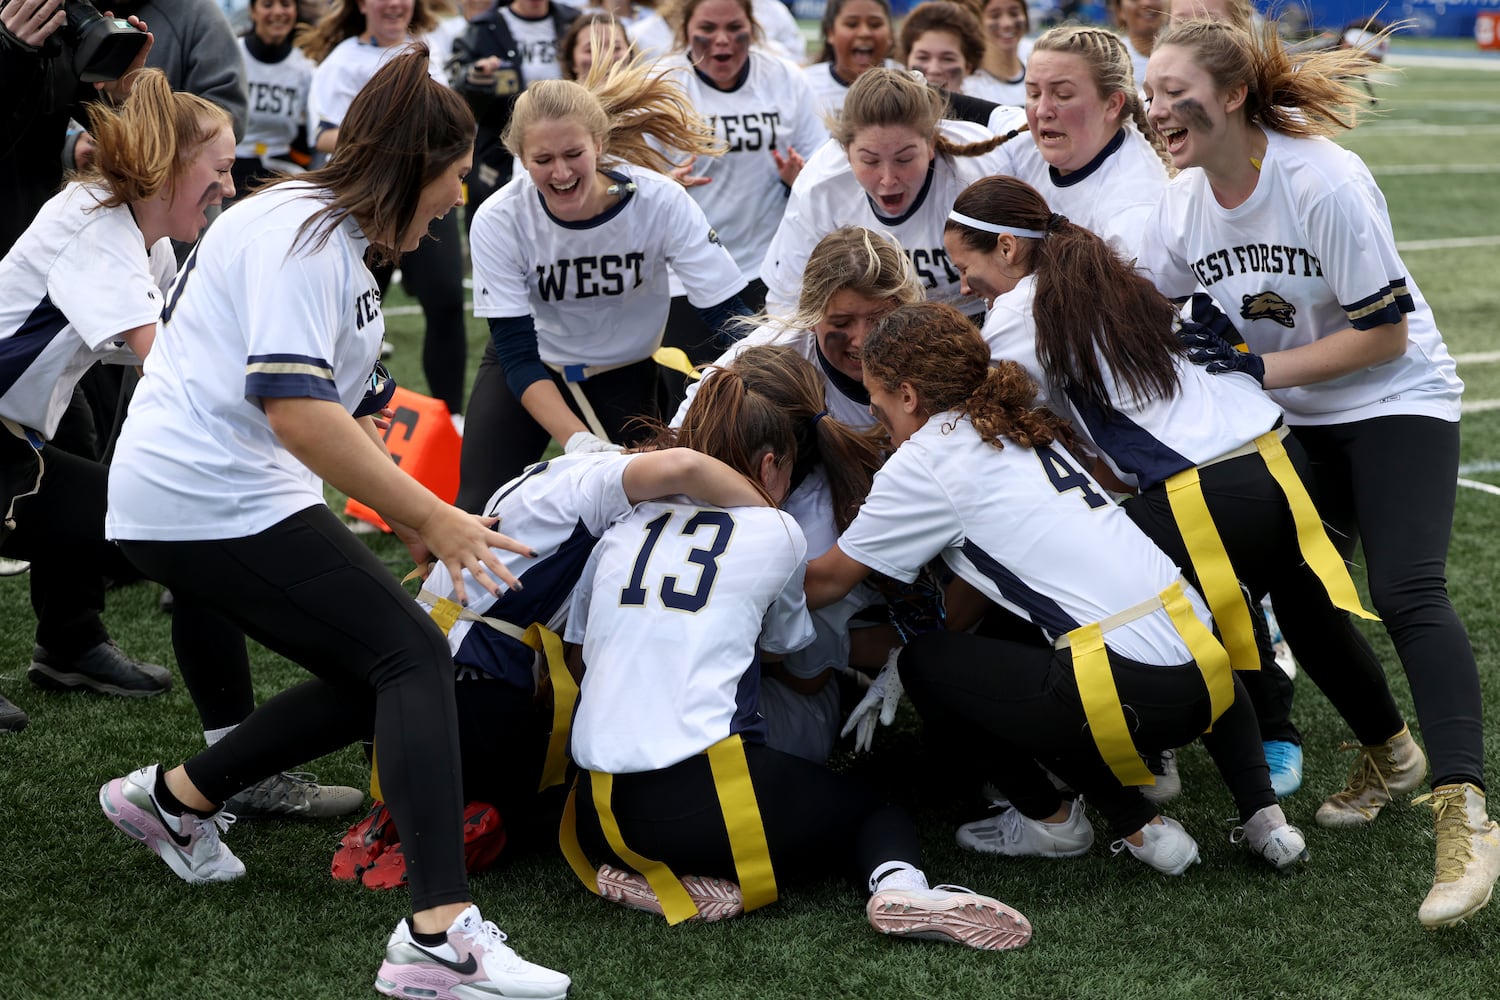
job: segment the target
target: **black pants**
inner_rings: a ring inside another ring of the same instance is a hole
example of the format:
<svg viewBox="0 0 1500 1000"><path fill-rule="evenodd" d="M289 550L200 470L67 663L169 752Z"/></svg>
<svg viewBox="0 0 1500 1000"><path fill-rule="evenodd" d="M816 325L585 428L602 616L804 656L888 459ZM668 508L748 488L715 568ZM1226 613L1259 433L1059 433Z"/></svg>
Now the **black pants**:
<svg viewBox="0 0 1500 1000"><path fill-rule="evenodd" d="M538 793L551 725L550 711L536 703L533 693L486 676L459 679L455 686L465 801L484 801L496 806L506 827L508 853L539 846L555 850L557 825L567 786L557 786L545 793Z"/></svg>
<svg viewBox="0 0 1500 1000"><path fill-rule="evenodd" d="M551 435L537 423L510 389L492 344L486 347L472 391L461 453L460 486L456 506L468 511L479 513L495 490L542 457ZM651 358L594 376L579 384L612 442L628 445L641 438L642 430L627 426L635 417L658 417L658 365ZM559 374L547 372L570 408L582 419L571 392Z"/></svg>
<svg viewBox="0 0 1500 1000"><path fill-rule="evenodd" d="M1349 559L1357 541L1362 541L1371 599L1387 630L1407 676L1432 769L1432 785L1471 782L1483 788L1483 739L1480 686L1475 658L1465 628L1451 605L1446 587L1446 559L1455 507L1460 424L1422 416L1389 416L1346 424L1293 429L1310 458L1310 488L1338 549ZM1282 619L1289 642L1293 637Z"/></svg>
<svg viewBox="0 0 1500 1000"><path fill-rule="evenodd" d="M287 770L374 733L382 787L406 848L413 910L469 900L462 849L462 797L452 663L444 636L380 561L321 504L305 510L256 535L233 539L180 542L122 541L126 554L150 575L173 588L179 616L185 605L206 604L220 616L220 630L176 651L184 677L240 667L246 635L316 675L266 701L225 738L185 763L188 775L204 796L217 803L268 775ZM206 659L214 642L229 643L216 658Z"/></svg>
<svg viewBox="0 0 1500 1000"><path fill-rule="evenodd" d="M968 750L990 763L988 770L1014 807L1031 819L1043 819L1060 809L1063 800L1037 762L1067 781L1105 816L1117 838L1133 834L1156 815L1156 810L1135 787L1122 786L1096 749L1079 696L1070 653L1028 643L989 639L960 632L936 632L917 637L903 649L900 660L901 679L917 710L930 725L953 734L967 734ZM1142 664L1109 653L1112 672L1137 749L1148 753L1175 748L1198 739L1210 722L1210 699L1198 668L1194 663L1166 667ZM1236 678L1234 701L1218 720L1205 744L1233 795L1242 821L1275 801L1254 715L1242 686Z"/></svg>
<svg viewBox="0 0 1500 1000"><path fill-rule="evenodd" d="M444 402L452 414L462 413L466 382L467 346L463 291L463 257L459 234L459 214L451 211L446 217L431 223L432 238L423 240L416 250L402 255L400 262L404 287L421 305L426 320L422 351L422 366L430 394ZM389 282L392 270L388 266L373 269L383 293Z"/></svg>
<svg viewBox="0 0 1500 1000"><path fill-rule="evenodd" d="M1204 498L1237 577L1251 593L1250 613L1260 647L1261 670L1240 675L1260 717L1262 738L1301 742L1288 717L1291 699L1289 681L1274 662L1258 601L1269 592L1288 644L1310 678L1318 685L1363 744L1377 744L1392 738L1404 724L1376 654L1348 613L1333 606L1321 581L1305 562L1298 545L1294 520L1282 491L1258 454L1208 465L1198 471ZM1197 583L1163 483L1124 503L1133 521ZM1307 464L1303 451L1289 436L1285 447L1295 467L1305 480Z"/></svg>
<svg viewBox="0 0 1500 1000"><path fill-rule="evenodd" d="M832 874L844 874L866 887L865 879L883 862L902 861L921 868L920 841L910 817L898 806L883 804L854 780L815 763L759 745L744 746L773 868L779 886L808 881ZM637 853L668 866L679 875L705 875L737 880L737 874L707 755L699 754L663 770L614 775L611 806L626 846ZM577 792L577 828L581 846L591 857L612 859L612 863L626 867L605 842L593 804L590 774L581 772Z"/></svg>

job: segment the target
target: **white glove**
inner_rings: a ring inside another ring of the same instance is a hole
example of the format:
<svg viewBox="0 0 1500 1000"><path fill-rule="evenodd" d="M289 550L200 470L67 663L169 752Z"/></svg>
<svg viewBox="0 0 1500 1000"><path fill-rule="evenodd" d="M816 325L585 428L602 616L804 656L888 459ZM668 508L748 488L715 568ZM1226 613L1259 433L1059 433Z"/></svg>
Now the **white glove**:
<svg viewBox="0 0 1500 1000"><path fill-rule="evenodd" d="M903 686L899 676L898 662L901 648L892 648L882 669L847 719L840 733L841 738L855 732L854 752L870 751L877 723L888 726L894 719L898 705L903 693Z"/></svg>
<svg viewBox="0 0 1500 1000"><path fill-rule="evenodd" d="M578 431L571 435L564 446L564 454L573 455L595 453L624 452L623 446L617 445L602 439L588 431Z"/></svg>

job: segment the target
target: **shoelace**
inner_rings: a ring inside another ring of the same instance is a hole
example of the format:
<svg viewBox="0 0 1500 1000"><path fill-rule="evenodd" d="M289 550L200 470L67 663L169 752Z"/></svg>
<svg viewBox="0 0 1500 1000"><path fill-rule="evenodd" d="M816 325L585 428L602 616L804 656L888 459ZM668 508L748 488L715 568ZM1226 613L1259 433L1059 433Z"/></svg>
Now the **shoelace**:
<svg viewBox="0 0 1500 1000"><path fill-rule="evenodd" d="M522 959L506 944L508 937L493 921L484 920L476 926L465 927L463 933L470 938L475 948L491 956L498 956L506 969L515 969L524 964Z"/></svg>
<svg viewBox="0 0 1500 1000"><path fill-rule="evenodd" d="M237 818L234 814L221 809L210 817L204 818L185 812L184 817L191 817L198 832L202 838L199 843L207 843L216 853L219 847L221 834L227 832L228 828L236 822Z"/></svg>
<svg viewBox="0 0 1500 1000"><path fill-rule="evenodd" d="M1358 755L1346 781L1346 788L1333 794L1330 798L1346 802L1368 817L1373 815L1370 811L1355 802L1368 791L1378 788L1388 801L1394 798L1388 787L1383 772L1372 748L1357 743L1343 742L1338 747L1339 752L1357 751Z"/></svg>
<svg viewBox="0 0 1500 1000"><path fill-rule="evenodd" d="M1435 833L1437 844L1434 883L1446 883L1460 880L1473 856L1472 847L1465 806L1465 794L1461 788L1453 792L1424 794L1412 800L1414 804L1427 804L1435 813Z"/></svg>

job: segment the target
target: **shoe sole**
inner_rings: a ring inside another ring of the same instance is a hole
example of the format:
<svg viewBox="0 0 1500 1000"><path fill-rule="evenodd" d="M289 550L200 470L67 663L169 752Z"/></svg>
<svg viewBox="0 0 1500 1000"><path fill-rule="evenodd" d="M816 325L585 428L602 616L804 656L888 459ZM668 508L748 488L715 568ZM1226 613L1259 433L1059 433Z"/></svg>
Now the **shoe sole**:
<svg viewBox="0 0 1500 1000"><path fill-rule="evenodd" d="M688 875L680 879L685 890L698 909L698 913L687 922L715 922L744 913L742 892L738 884L717 878ZM605 899L627 907L664 916L660 901L642 875L604 865L598 870L597 881L601 896Z"/></svg>
<svg viewBox="0 0 1500 1000"><path fill-rule="evenodd" d="M244 875L243 868L239 873L218 872L207 877L194 872L177 849L165 846L162 836L151 831L148 827L156 825L156 821L126 798L122 789L119 796L125 807L118 806L110 796L111 787L119 783L123 789L123 779L115 779L101 786L98 797L101 809L112 824L128 836L143 843L165 862L174 873L189 884L206 884L231 881Z"/></svg>
<svg viewBox="0 0 1500 1000"><path fill-rule="evenodd" d="M374 981L375 990L382 995L410 1000L502 1000L507 995L484 989L466 989L463 983L450 987L436 986L428 984L405 986L385 977L383 968ZM525 1000L566 1000L567 989L560 993L545 995L528 992Z"/></svg>
<svg viewBox="0 0 1500 1000"><path fill-rule="evenodd" d="M45 664L33 660L29 667L27 675L30 682L39 689L61 692L69 692L86 689L97 693L130 698L142 698L159 696L170 690L170 686L153 689L126 688L99 681L86 675L58 671Z"/></svg>
<svg viewBox="0 0 1500 1000"><path fill-rule="evenodd" d="M1028 921L1019 913L1002 904L995 908L956 898L940 906L913 905L896 899L878 904L873 896L867 906L868 921L877 931L888 935L956 943L981 950L1014 950L1030 942L1033 931Z"/></svg>

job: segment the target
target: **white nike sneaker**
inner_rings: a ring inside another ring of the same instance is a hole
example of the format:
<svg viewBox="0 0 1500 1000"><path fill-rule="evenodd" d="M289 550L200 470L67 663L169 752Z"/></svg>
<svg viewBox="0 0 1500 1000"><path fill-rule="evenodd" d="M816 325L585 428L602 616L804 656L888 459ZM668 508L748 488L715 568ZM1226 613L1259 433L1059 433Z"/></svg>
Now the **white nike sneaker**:
<svg viewBox="0 0 1500 1000"><path fill-rule="evenodd" d="M383 995L414 1000L564 1000L571 984L568 976L521 959L506 943L506 936L494 923L483 920L478 906L470 905L458 916L448 930L446 944L431 948L415 942L407 919L400 921L388 940L386 954L375 981L376 990Z"/></svg>

